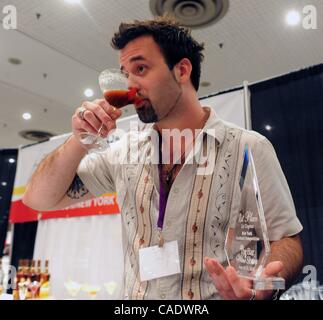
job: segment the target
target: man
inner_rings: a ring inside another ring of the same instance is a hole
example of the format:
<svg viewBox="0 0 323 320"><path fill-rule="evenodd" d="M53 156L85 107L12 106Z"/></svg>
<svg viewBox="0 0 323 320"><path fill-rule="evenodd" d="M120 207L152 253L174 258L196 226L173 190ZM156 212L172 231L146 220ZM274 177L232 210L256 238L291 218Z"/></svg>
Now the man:
<svg viewBox="0 0 323 320"><path fill-rule="evenodd" d="M125 256L125 297L132 299L267 299L272 297L273 291L254 291L250 281L239 277L233 267L225 267L224 241L228 226L238 206L233 195L241 167L242 147L247 141L253 151L262 195L271 246L270 260L263 273L263 277L280 275L289 283L298 273L302 264L302 249L298 234L302 228L297 218L289 189L271 144L259 134L236 127L219 119L211 109L200 105L197 94L199 85L203 45L198 44L190 35L188 31L166 17L149 21L121 24L112 41L113 47L120 51L120 68L127 77L129 88L135 88L142 101L135 106L139 118L147 124L138 144L140 162L126 164L118 152L109 151L85 157L87 151L78 139L83 131L97 133L103 123L106 127L100 132L105 137L115 126L115 121L122 113L102 99L83 103L72 118L73 135L61 146L43 160L29 182L24 198L24 203L38 210L53 210L109 192L117 191L119 205L122 213L123 241ZM162 277L157 275L150 281L141 281L139 254L157 245L172 245L179 253L179 267L181 272ZM190 155L200 156L206 140L212 143L204 165L189 161ZM150 138L156 130L161 144L158 164L148 161L156 147L156 140ZM170 130L188 131L192 133L187 139L165 139ZM121 141L115 148L131 157L130 149ZM202 172L211 163L213 172ZM171 159L167 164L162 161L165 154ZM196 130L203 131L196 135Z"/></svg>

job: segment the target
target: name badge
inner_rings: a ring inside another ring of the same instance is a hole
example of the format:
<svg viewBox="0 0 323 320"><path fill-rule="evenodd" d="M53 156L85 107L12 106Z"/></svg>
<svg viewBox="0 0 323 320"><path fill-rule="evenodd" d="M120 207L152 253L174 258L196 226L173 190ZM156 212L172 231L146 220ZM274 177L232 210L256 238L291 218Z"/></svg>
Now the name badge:
<svg viewBox="0 0 323 320"><path fill-rule="evenodd" d="M181 273L180 266L178 248L178 241L172 241L170 242L166 242L162 247L156 246L145 248L139 250L139 256L140 278L142 282L171 275Z"/></svg>

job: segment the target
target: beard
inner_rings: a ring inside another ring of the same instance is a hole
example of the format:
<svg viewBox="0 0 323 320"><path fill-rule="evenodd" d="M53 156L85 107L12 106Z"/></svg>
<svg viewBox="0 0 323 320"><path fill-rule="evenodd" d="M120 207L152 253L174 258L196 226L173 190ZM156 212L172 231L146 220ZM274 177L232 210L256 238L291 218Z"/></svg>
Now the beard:
<svg viewBox="0 0 323 320"><path fill-rule="evenodd" d="M142 97L145 101L142 107L136 109L139 119L144 123L155 123L159 121L168 116L168 115L178 103L182 95L182 89L176 79L175 75L173 71L171 71L171 78L167 79L167 83L164 91L160 91L158 97L155 96L156 103L155 105L155 109L150 100L146 97ZM165 102L165 96L169 97ZM159 102L164 101L163 105Z"/></svg>
<svg viewBox="0 0 323 320"><path fill-rule="evenodd" d="M137 113L140 120L144 123L154 123L158 121L158 117L153 107L149 104L137 109L136 110Z"/></svg>

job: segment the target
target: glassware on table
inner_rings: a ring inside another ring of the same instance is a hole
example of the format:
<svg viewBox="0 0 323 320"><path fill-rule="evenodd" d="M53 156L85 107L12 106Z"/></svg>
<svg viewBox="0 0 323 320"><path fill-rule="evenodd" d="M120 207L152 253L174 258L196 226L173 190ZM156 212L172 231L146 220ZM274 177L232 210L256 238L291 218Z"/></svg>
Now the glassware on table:
<svg viewBox="0 0 323 320"><path fill-rule="evenodd" d="M104 283L104 287L109 295L110 296L112 296L116 291L118 287L118 283L114 281L112 281Z"/></svg>
<svg viewBox="0 0 323 320"><path fill-rule="evenodd" d="M101 289L102 288L98 285L93 285L85 284L82 286L82 290L88 294L93 301L96 297L98 293Z"/></svg>
<svg viewBox="0 0 323 320"><path fill-rule="evenodd" d="M75 298L78 294L80 291L82 287L82 284L79 283L74 281L67 281L69 282L65 282L64 285L69 295L73 298Z"/></svg>
<svg viewBox="0 0 323 320"><path fill-rule="evenodd" d="M29 283L28 287L31 293L31 297L32 299L36 299L38 290L39 290L40 286L40 282L38 281L31 281L33 282Z"/></svg>
<svg viewBox="0 0 323 320"><path fill-rule="evenodd" d="M28 287L28 286L27 282L19 282L18 285L18 289L19 299L21 300L25 300L27 295Z"/></svg>
<svg viewBox="0 0 323 320"><path fill-rule="evenodd" d="M140 101L139 97L137 95L137 89L135 88L128 89L128 82L126 76L118 69L106 69L100 73L99 78L99 84L102 92L107 102L114 107L119 109L128 105L136 103ZM85 132L80 135L80 139L81 143L90 147L94 151L102 151L106 150L109 146L110 141L108 137L103 138L101 135L101 131L104 127L104 124L101 124L101 126L96 134Z"/></svg>

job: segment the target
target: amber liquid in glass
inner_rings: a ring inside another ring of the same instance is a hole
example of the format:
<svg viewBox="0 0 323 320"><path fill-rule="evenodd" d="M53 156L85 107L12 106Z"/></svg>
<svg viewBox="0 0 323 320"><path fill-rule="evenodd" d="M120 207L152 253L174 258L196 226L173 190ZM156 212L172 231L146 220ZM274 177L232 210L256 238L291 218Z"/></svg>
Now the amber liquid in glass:
<svg viewBox="0 0 323 320"><path fill-rule="evenodd" d="M104 96L107 102L118 109L137 102L139 98L136 96L137 90L135 89L125 90L119 89L121 90L108 90L104 92Z"/></svg>

